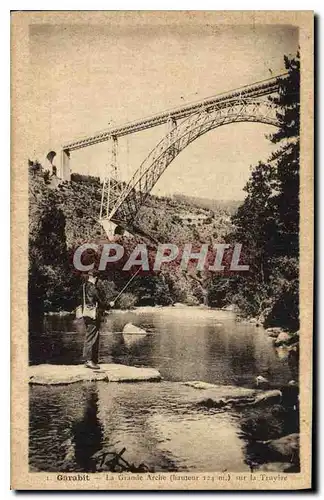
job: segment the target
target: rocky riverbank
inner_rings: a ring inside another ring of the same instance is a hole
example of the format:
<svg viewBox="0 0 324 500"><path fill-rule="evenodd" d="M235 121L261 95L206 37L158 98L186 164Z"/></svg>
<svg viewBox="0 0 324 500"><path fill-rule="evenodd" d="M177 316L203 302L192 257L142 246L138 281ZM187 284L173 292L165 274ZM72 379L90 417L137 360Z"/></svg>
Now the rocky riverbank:
<svg viewBox="0 0 324 500"><path fill-rule="evenodd" d="M251 461L251 469L285 472L299 472L299 389L298 385L299 377L299 343L300 335L299 331L291 332L285 331L279 327L271 327L265 329L266 334L271 338L279 360L287 360L292 377L288 385L280 388L277 395L280 399L276 401L272 398L266 398L270 404L266 408L263 416L251 415L243 425L254 442L250 447ZM276 462L260 465L258 457L267 456ZM261 381L261 386L268 387L272 383L263 377L259 377ZM261 319L252 319L251 323L262 326ZM285 463L286 458L290 461Z"/></svg>
<svg viewBox="0 0 324 500"><path fill-rule="evenodd" d="M277 389L265 390L240 388L236 387L217 386L199 381L185 382L185 385L198 389L202 397L195 403L201 407L213 411L236 411L239 417L242 436L246 441L246 462L252 472L257 471L288 472L298 472L300 467L299 460L299 408L298 387L294 382Z"/></svg>
<svg viewBox="0 0 324 500"><path fill-rule="evenodd" d="M299 379L299 344L300 332L296 331L292 332L284 330L279 327L270 327L265 329L266 334L273 340L274 347L280 360L288 360L288 364L294 381ZM258 327L264 327L262 317L257 318L243 319L237 316L238 321L244 323L249 323Z"/></svg>
<svg viewBox="0 0 324 500"><path fill-rule="evenodd" d="M279 328L267 328L266 332L273 340L274 346L277 354L280 359L283 360L287 359L288 363L293 379L298 381L299 377L299 331L293 333L284 331Z"/></svg>
<svg viewBox="0 0 324 500"><path fill-rule="evenodd" d="M267 390L258 391L221 398L215 398L212 394L212 385L197 381L188 383L192 387L206 391L205 397L198 403L206 408L215 409L222 411L233 409L240 412L243 435L247 439L246 462L249 466L251 471L286 472L299 472L300 468L299 455L299 389L298 385L299 375L299 331L293 332L285 331L279 327L272 327L264 329L266 333L272 340L279 360L287 360L293 379L286 385L279 387L274 387L270 380L262 376L256 377L256 386ZM246 320L238 318L240 322L247 322L259 327L263 326L263 318L253 318Z"/></svg>

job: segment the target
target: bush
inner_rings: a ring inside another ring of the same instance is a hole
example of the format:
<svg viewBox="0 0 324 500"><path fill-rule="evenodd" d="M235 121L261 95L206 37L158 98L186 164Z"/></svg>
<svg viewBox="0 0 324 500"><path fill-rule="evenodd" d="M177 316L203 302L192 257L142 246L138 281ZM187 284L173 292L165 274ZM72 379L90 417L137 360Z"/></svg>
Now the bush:
<svg viewBox="0 0 324 500"><path fill-rule="evenodd" d="M118 300L116 304L116 307L121 309L124 310L133 309L135 306L137 302L137 296L132 293L124 293Z"/></svg>
<svg viewBox="0 0 324 500"><path fill-rule="evenodd" d="M280 326L285 329L296 331L299 329L299 266L297 258L282 257L273 260L274 269L270 279L270 285L272 290L272 294L267 305L267 314L265 317L265 327L276 326Z"/></svg>

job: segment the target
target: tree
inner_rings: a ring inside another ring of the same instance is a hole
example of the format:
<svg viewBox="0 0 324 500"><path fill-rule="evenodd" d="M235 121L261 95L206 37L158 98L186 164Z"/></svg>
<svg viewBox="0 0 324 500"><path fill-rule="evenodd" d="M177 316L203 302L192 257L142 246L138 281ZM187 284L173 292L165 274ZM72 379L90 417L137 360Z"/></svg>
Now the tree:
<svg viewBox="0 0 324 500"><path fill-rule="evenodd" d="M298 53L296 58L290 59L285 56L285 66L288 71L288 78L280 79L279 84L279 96L271 100L283 110L276 112L281 124L278 130L269 138L273 143L281 145L279 149L273 156L276 160L277 178L277 193L274 199L274 210L276 211L278 220L277 245L277 255L283 255L298 256L299 250L299 179L300 157L300 144L299 140L300 126L300 58Z"/></svg>
<svg viewBox="0 0 324 500"><path fill-rule="evenodd" d="M300 108L299 99L300 71L299 53L296 58L290 59L285 56L285 66L288 72L287 77L280 79L278 97L270 98L278 107L277 117L281 121L277 131L269 137L272 142L279 145L278 149L267 162L258 164L252 171L251 176L245 188L248 195L232 219L236 228L229 237L230 242L238 241L245 247L251 271L232 281L232 297L244 313L250 315L258 315L262 313L266 323L293 329L298 329L298 288L299 284L298 269L299 243L299 140Z"/></svg>
<svg viewBox="0 0 324 500"><path fill-rule="evenodd" d="M65 217L54 192L50 190L46 190L38 201L37 205L33 212L30 223L29 240L29 280L28 284L29 292L29 316L31 321L34 316L40 316L44 311L53 310L61 310L75 305L79 279L70 267L67 250L65 232Z"/></svg>

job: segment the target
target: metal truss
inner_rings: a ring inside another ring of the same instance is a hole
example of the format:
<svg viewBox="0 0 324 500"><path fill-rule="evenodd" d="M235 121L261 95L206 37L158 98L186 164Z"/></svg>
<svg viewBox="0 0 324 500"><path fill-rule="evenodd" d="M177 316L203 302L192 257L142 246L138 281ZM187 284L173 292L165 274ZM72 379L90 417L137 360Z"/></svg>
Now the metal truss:
<svg viewBox="0 0 324 500"><path fill-rule="evenodd" d="M120 179L120 173L118 159L118 146L117 137L113 136L111 139L111 162L109 166L106 175L103 180L103 184L99 220L101 222L110 220L109 215L118 202L121 195L123 189L123 185Z"/></svg>
<svg viewBox="0 0 324 500"><path fill-rule="evenodd" d="M69 152L103 142L107 141L116 136L116 138L158 126L168 122L171 118L177 121L188 117L199 112L201 106L212 107L228 102L233 99L242 98L257 98L261 96L272 94L278 91L279 86L279 82L287 77L286 73L265 80L248 85L220 94L215 95L196 102L189 103L182 106L170 109L135 121L120 125L111 127L103 131L98 132L92 135L67 142L62 147L63 151Z"/></svg>
<svg viewBox="0 0 324 500"><path fill-rule="evenodd" d="M280 83L287 77L287 73L224 93L209 97L197 102L191 103L132 122L110 128L92 135L65 143L62 147L62 163L63 177L69 178L70 173L69 160L72 151L107 141L112 141L112 153L111 162L103 184L100 214L100 221L104 227L109 227L110 233L116 224L126 228L131 228L140 207L144 204L149 193L163 173L177 155L194 140L211 130L224 125L237 122L258 122L278 126L279 122L277 113L280 109L267 97L277 94L280 88ZM146 158L127 184L120 181L117 155L117 138L157 126L167 124L168 132Z"/></svg>

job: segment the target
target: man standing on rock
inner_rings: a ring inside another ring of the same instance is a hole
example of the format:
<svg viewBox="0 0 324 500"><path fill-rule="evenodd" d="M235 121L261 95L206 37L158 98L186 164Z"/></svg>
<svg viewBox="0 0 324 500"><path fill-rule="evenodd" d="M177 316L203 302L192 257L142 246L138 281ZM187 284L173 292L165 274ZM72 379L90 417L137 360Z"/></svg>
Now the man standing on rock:
<svg viewBox="0 0 324 500"><path fill-rule="evenodd" d="M98 365L99 357L100 328L105 307L105 302L98 289L97 284L97 273L91 270L88 274L88 281L83 286L83 316L86 328L85 340L84 342L83 355L85 362L85 367L95 370L99 370L100 366ZM113 307L114 302L110 302L108 306Z"/></svg>

